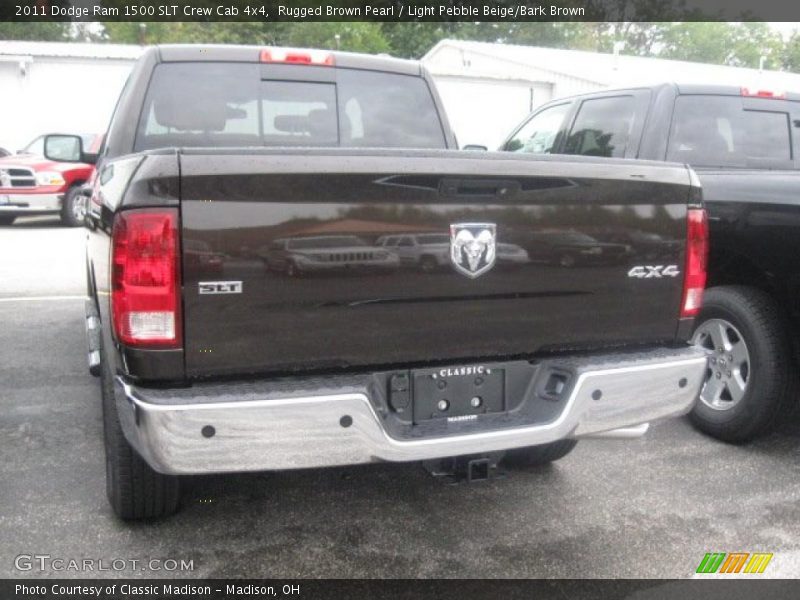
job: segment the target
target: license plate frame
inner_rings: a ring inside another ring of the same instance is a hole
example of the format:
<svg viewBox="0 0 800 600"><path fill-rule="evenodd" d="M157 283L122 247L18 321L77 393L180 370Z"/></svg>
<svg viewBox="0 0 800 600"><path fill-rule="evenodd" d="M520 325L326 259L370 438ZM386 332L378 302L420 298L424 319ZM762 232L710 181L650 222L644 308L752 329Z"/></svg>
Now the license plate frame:
<svg viewBox="0 0 800 600"><path fill-rule="evenodd" d="M505 369L501 366L470 365L450 367L412 370L411 375L413 390L413 419L415 423L435 421L458 422L476 420L482 415L506 412ZM480 402L476 407L473 398L479 398ZM442 409L441 401L447 402L446 408Z"/></svg>

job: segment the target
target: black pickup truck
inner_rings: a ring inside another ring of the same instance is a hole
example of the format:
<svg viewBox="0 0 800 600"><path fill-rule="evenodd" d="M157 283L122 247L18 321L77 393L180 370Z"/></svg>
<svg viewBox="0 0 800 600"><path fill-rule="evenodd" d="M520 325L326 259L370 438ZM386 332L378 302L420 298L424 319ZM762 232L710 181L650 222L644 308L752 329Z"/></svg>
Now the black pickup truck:
<svg viewBox="0 0 800 600"><path fill-rule="evenodd" d="M509 137L500 149L517 153L576 155L646 159L686 163L695 169L701 182L710 224L709 289L693 335L694 342L712 352L705 385L690 418L701 430L726 441L743 442L763 433L797 404L797 376L800 345L800 163L800 95L754 88L664 84L650 87L607 91L556 100L537 109ZM641 236L600 223L589 232L603 241L627 244L656 261L661 239L653 235Z"/></svg>
<svg viewBox="0 0 800 600"><path fill-rule="evenodd" d="M706 369L706 352L688 344L704 287L707 226L696 177L686 166L583 158L546 158L459 152L432 82L419 63L353 54L251 47L167 46L148 49L134 68L116 108L101 157L74 156L97 162L98 172L87 215L87 324L91 370L102 377L108 492L114 511L123 518L154 517L177 509L180 475L303 468L387 461L435 461L465 465L467 478L484 477L493 462L539 464L564 457L581 437L638 437L653 419L687 413L696 398ZM659 239L660 260L654 263L633 246L586 240L579 250L591 259L567 265L522 257L512 268L499 268L501 244L533 247L539 233L574 237L599 224ZM446 235L449 268L425 270L403 263L379 238L402 233ZM263 255L280 251L282 259L265 269Z"/></svg>

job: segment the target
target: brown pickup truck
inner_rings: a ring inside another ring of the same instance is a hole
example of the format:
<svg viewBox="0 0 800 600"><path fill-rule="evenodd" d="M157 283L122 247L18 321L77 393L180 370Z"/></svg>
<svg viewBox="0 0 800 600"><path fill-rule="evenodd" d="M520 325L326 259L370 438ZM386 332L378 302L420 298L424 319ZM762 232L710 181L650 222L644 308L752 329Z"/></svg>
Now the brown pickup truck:
<svg viewBox="0 0 800 600"><path fill-rule="evenodd" d="M682 165L582 158L544 158L458 151L432 81L418 62L343 53L246 47L168 46L148 49L133 70L113 117L88 210L87 301L90 366L102 379L109 499L118 516L130 519L168 514L179 506L180 475L318 467L385 461L451 461L465 465L468 478L483 477L497 460L535 465L565 456L581 438L642 436L651 420L688 412L698 394L706 368L706 353L687 344L703 295L707 224L694 172ZM663 251L657 264L631 246L582 240L586 261L534 260L540 232L576 237L599 223L655 236ZM379 238L426 232L444 236L447 262L428 271L406 263ZM514 268L500 268L499 259L514 250Z"/></svg>

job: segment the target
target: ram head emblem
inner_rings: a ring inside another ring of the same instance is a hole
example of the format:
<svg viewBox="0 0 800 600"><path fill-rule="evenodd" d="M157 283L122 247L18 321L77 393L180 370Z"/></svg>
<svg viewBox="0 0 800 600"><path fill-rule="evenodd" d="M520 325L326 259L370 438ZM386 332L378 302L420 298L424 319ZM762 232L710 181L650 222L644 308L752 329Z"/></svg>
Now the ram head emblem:
<svg viewBox="0 0 800 600"><path fill-rule="evenodd" d="M486 272L494 266L496 258L496 225L485 223L462 223L450 225L451 237L451 261L457 271L471 278L475 278Z"/></svg>

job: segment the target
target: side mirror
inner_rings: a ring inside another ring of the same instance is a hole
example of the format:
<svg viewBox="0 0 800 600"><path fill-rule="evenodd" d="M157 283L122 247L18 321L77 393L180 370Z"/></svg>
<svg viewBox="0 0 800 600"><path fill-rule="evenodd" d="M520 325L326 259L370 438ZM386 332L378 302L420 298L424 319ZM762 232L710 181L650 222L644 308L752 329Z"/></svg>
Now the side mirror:
<svg viewBox="0 0 800 600"><path fill-rule="evenodd" d="M92 164L97 162L98 154L84 153L82 140L79 136L64 134L53 134L45 136L44 145L44 156L49 160L57 162L78 162Z"/></svg>
<svg viewBox="0 0 800 600"><path fill-rule="evenodd" d="M469 151L488 151L488 148L486 146L474 144L468 144L463 147L462 150Z"/></svg>

